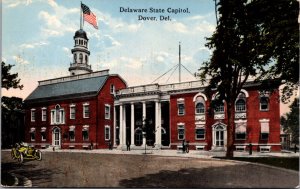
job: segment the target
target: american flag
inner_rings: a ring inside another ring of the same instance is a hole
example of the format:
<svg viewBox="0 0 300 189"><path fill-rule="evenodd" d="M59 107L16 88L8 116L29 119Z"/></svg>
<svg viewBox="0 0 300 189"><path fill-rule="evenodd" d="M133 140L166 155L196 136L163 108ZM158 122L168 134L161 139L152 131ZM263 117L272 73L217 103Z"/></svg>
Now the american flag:
<svg viewBox="0 0 300 189"><path fill-rule="evenodd" d="M95 16L90 10L89 7L84 4L81 3L81 6L83 13L84 20L88 22L89 23L94 26L94 28L98 29L97 20L96 14Z"/></svg>

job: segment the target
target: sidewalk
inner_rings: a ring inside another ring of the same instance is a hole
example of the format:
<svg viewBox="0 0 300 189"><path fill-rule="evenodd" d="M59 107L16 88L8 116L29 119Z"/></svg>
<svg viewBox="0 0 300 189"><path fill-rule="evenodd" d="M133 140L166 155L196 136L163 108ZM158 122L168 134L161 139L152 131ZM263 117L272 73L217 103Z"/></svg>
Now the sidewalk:
<svg viewBox="0 0 300 189"><path fill-rule="evenodd" d="M226 152L220 152L204 151L190 150L189 153L183 153L182 151L174 150L154 150L156 149L151 150L147 149L146 151L146 155L171 156L169 157L180 157L201 158L223 157L225 157ZM75 149L56 149L55 152L72 152L88 153L109 154L124 154L141 155L145 155L145 150L138 150L124 151L116 149L111 150L107 149L95 149L91 150ZM234 152L234 157L299 157L299 152L296 153L278 152L263 153L259 152L253 152L252 155L249 155L249 152ZM52 148L48 148L50 149L43 149L40 151L45 152L53 152Z"/></svg>

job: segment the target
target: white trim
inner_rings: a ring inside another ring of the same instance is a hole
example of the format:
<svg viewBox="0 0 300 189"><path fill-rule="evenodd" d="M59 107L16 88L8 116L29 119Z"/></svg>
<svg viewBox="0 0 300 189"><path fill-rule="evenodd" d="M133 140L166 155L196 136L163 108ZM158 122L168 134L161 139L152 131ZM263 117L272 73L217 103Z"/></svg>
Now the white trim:
<svg viewBox="0 0 300 189"><path fill-rule="evenodd" d="M196 102L197 97L201 96L202 97L203 97L206 102L207 100L207 99L206 95L201 92L197 93L193 98L193 102Z"/></svg>
<svg viewBox="0 0 300 189"><path fill-rule="evenodd" d="M105 104L104 109L105 107L104 111L105 109L104 114L105 112L105 118L106 120L110 120L111 118L111 105L109 104ZM108 108L108 113L106 110L107 106Z"/></svg>
<svg viewBox="0 0 300 189"><path fill-rule="evenodd" d="M35 122L36 118L36 109L32 108L34 109L31 109L31 122ZM33 112L34 114L34 120L33 117Z"/></svg>
<svg viewBox="0 0 300 189"><path fill-rule="evenodd" d="M109 141L111 138L111 127L109 125L105 125L104 129L105 129L104 131L105 141ZM106 138L107 132L106 134L106 128L110 129L108 131L109 133L108 134L109 138Z"/></svg>
<svg viewBox="0 0 300 189"><path fill-rule="evenodd" d="M205 138L206 134L206 129L204 125L202 127L198 126L195 127L195 140L205 140L206 136ZM203 129L204 131L204 137L202 138L197 138L197 134L196 131L198 129Z"/></svg>
<svg viewBox="0 0 300 189"><path fill-rule="evenodd" d="M245 89L241 89L241 92L245 94L246 98L250 97L249 96L249 94Z"/></svg>
<svg viewBox="0 0 300 189"><path fill-rule="evenodd" d="M185 138L185 124L179 123L177 125L177 136L178 138L176 139L180 140L184 140ZM178 131L179 129L183 129L184 134L183 132L183 138L179 138L179 132Z"/></svg>
<svg viewBox="0 0 300 189"><path fill-rule="evenodd" d="M47 121L47 108L46 107L42 107L44 108L41 108L41 120L43 121ZM45 119L44 120L44 115L45 117L46 115ZM44 114L45 112L45 115Z"/></svg>
<svg viewBox="0 0 300 189"><path fill-rule="evenodd" d="M90 117L90 113L91 111L89 105L89 103L83 103L83 112L82 112L83 114L83 118L89 118ZM88 116L85 115L85 109L87 106L89 111L88 112Z"/></svg>
<svg viewBox="0 0 300 189"><path fill-rule="evenodd" d="M73 105L68 106L70 107L69 110L69 118L72 119L76 119L76 106L72 104ZM72 111L71 111L74 107L74 117L71 117L72 113Z"/></svg>

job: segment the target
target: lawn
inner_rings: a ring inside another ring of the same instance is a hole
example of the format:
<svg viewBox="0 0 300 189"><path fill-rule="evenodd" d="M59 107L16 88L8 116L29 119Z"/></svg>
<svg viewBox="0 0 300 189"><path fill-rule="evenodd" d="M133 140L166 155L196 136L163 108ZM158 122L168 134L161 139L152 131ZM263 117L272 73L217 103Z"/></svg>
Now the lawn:
<svg viewBox="0 0 300 189"><path fill-rule="evenodd" d="M299 157L234 157L229 159L233 160L244 161L258 163L274 166L299 171ZM224 157L220 159L228 159Z"/></svg>

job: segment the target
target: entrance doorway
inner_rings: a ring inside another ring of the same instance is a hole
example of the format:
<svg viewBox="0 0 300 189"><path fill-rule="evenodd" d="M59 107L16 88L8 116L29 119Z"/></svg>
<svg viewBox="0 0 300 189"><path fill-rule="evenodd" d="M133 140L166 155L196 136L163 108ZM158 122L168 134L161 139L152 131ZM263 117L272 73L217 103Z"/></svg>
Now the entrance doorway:
<svg viewBox="0 0 300 189"><path fill-rule="evenodd" d="M212 150L225 150L225 149L227 142L227 132L226 125L220 122L215 124L212 127L213 133L212 131L213 137L213 143Z"/></svg>
<svg viewBox="0 0 300 189"><path fill-rule="evenodd" d="M56 126L53 130L52 135L52 145L59 148L61 147L61 133L59 128L57 127Z"/></svg>

